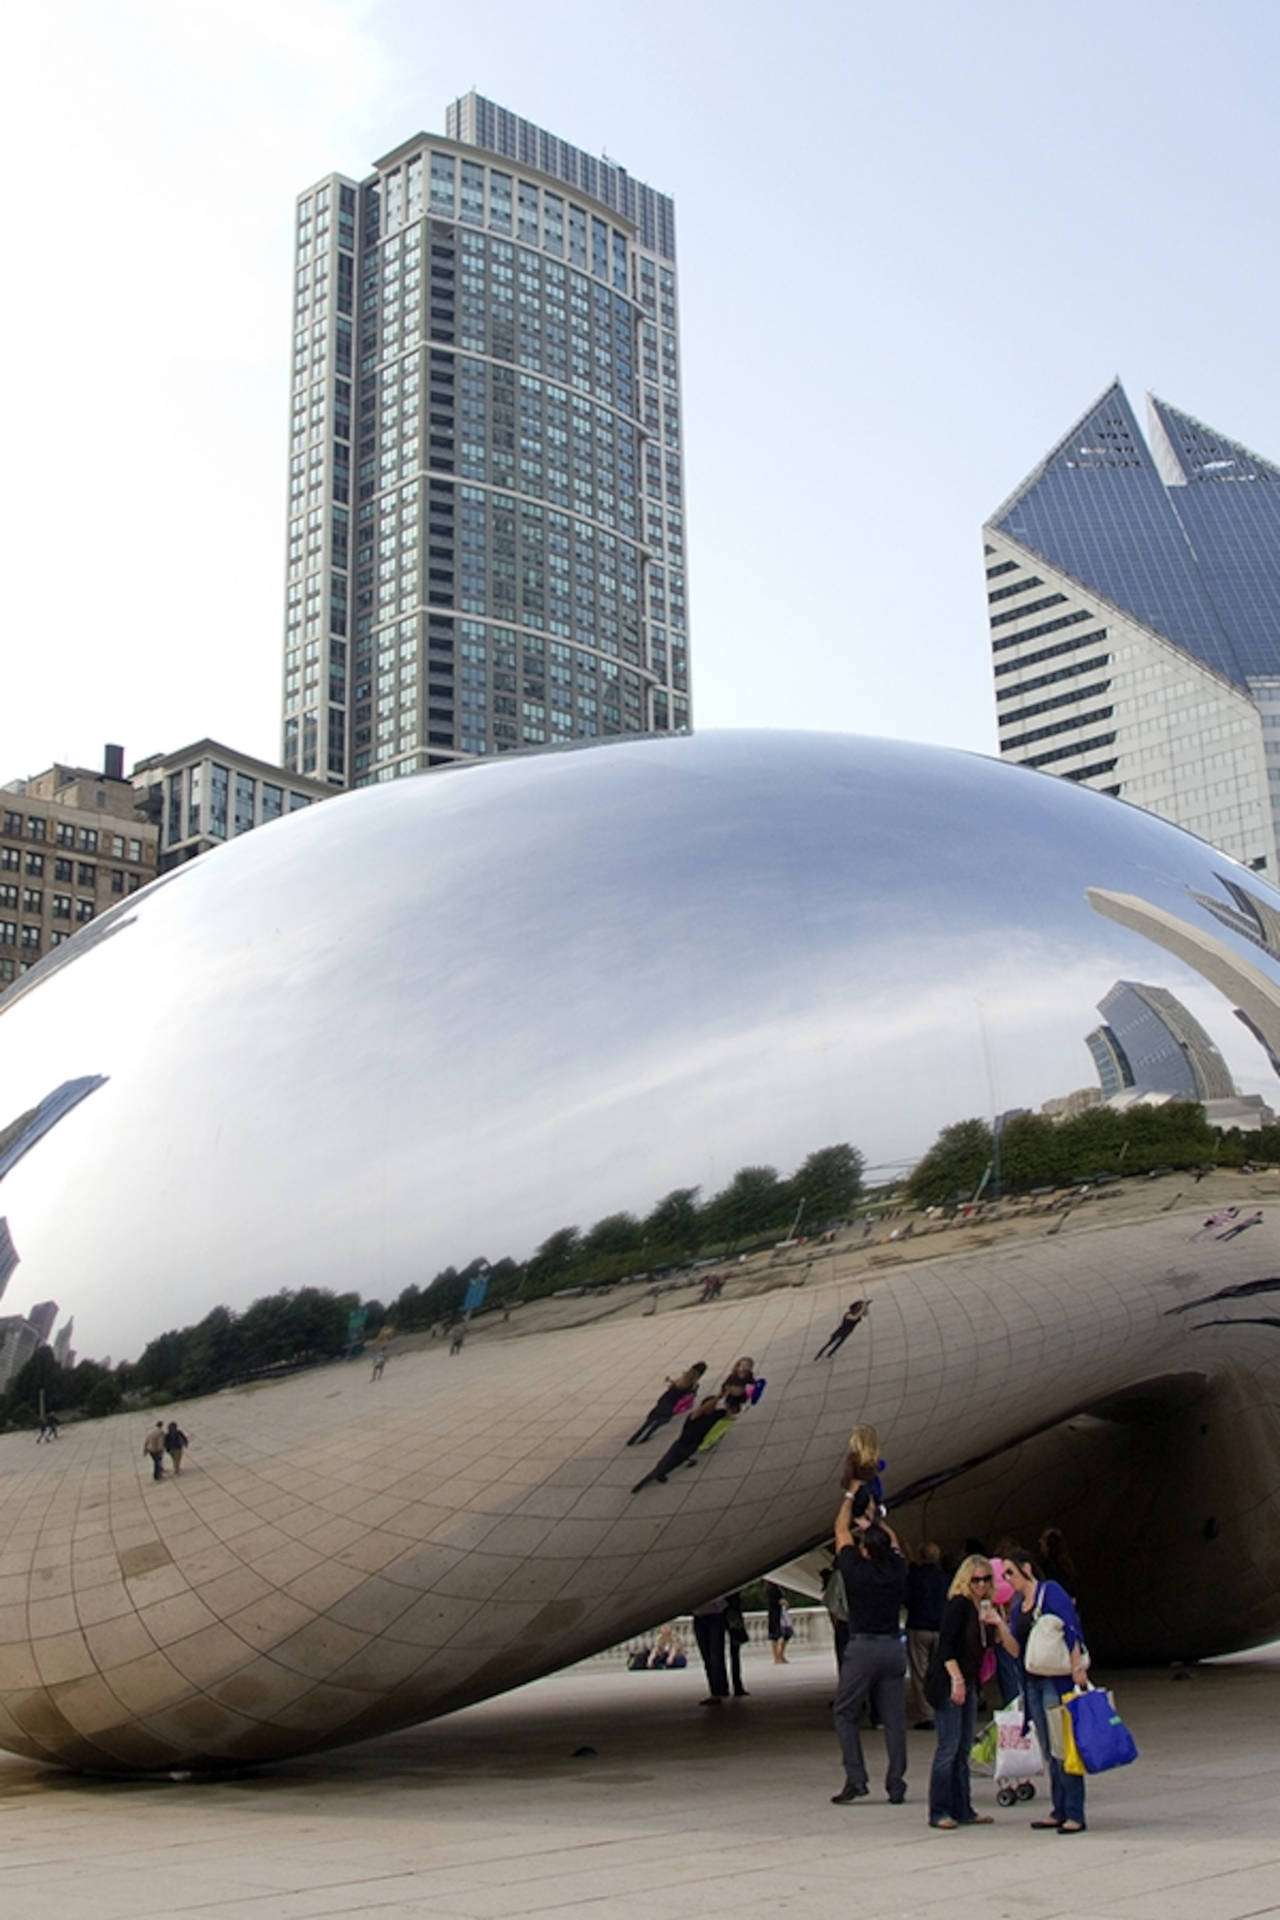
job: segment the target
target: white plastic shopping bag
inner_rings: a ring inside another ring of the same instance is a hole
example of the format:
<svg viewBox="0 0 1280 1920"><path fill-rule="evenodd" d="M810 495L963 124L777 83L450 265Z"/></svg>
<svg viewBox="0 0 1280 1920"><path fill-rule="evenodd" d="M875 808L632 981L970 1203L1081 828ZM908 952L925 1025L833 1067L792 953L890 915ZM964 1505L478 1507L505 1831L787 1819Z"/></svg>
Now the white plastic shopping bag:
<svg viewBox="0 0 1280 1920"><path fill-rule="evenodd" d="M1023 1710L1020 1703L1016 1702L993 1715L998 1737L993 1776L997 1782L1017 1782L1040 1775L1046 1770L1034 1726L1023 1729Z"/></svg>

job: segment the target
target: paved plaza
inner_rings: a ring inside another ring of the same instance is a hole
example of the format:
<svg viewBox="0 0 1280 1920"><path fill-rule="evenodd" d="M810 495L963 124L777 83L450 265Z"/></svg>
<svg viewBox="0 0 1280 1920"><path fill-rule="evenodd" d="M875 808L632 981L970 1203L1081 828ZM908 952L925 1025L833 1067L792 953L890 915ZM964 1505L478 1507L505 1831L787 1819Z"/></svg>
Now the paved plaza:
<svg viewBox="0 0 1280 1920"><path fill-rule="evenodd" d="M1120 1676L1115 1691L1144 1753L1138 1766L1090 1784L1090 1832L1068 1851L1027 1826L1028 1810L998 1811L990 1781L978 1782L975 1804L996 1814L993 1826L938 1834L925 1827L924 1793L932 1739L913 1733L908 1804L899 1810L875 1796L849 1810L828 1804L842 1776L827 1709L834 1677L829 1654L811 1653L780 1669L753 1648L746 1661L748 1700L702 1710L700 1672L638 1673L583 1667L419 1729L236 1778L138 1781L87 1780L0 1755L0 1910L7 1920L128 1920L137 1915L198 1915L200 1920L304 1920L374 1914L381 1920L502 1920L527 1915L596 1920L644 1920L696 1912L752 1920L849 1914L860 1920L1182 1920L1239 1920L1280 1913L1280 1650L1202 1667L1181 1683L1164 1671Z"/></svg>

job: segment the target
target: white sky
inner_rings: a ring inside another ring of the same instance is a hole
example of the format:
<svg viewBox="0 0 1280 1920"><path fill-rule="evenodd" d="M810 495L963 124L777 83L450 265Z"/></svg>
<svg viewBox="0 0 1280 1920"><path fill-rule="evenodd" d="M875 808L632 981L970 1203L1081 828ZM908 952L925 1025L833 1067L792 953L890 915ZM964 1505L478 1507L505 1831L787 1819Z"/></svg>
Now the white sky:
<svg viewBox="0 0 1280 1920"><path fill-rule="evenodd" d="M979 536L981 521L1118 370L1138 405L1147 387L1271 457L1280 456L1280 395L1275 377L1274 131L1280 71L1280 10L1272 0L1053 0L917 0L910 8L830 0L470 0L464 8L385 0L49 0L11 20L6 37L7 282L0 318L9 395L4 488L6 615L0 690L0 781L64 760L96 765L105 739L125 743L127 763L207 734L276 758L293 196L333 167L354 175L416 129L442 130L446 102L471 86L676 195L680 253L695 721L701 725L822 726L994 749Z"/></svg>

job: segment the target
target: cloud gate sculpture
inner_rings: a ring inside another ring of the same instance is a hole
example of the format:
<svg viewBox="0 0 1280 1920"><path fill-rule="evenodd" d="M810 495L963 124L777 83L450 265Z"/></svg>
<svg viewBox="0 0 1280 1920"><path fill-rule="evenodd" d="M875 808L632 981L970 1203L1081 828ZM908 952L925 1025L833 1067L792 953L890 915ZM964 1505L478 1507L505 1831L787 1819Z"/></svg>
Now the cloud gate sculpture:
<svg viewBox="0 0 1280 1920"><path fill-rule="evenodd" d="M518 758L347 795L254 833L128 900L34 970L0 1004L0 1266L8 1315L57 1299L87 1353L136 1354L153 1336L281 1289L317 1285L385 1300L477 1255L526 1257L560 1226L648 1210L674 1188L718 1192L742 1166L792 1168L827 1143L853 1142L876 1182L920 1156L947 1124L1061 1101L1092 1079L1085 1037L1116 982L1184 1010L1183 1061L1205 1037L1238 1091L1268 1093L1280 1048L1280 896L1206 845L1142 813L1048 777L956 752L821 735L705 734ZM878 1426L903 1532L955 1540L1062 1525L1073 1545L1093 1641L1116 1657L1172 1660L1254 1643L1280 1631L1279 1251L1272 1215L1230 1239L1196 1234L1204 1208L1188 1178L1163 1208L1044 1215L1017 1236L938 1237L936 1254L897 1264L885 1239L851 1282L860 1226L713 1300L641 1287L478 1322L461 1354L436 1341L397 1355L376 1386L362 1362L68 1426L54 1445L0 1436L0 1746L77 1767L134 1769L263 1761L412 1724L557 1668L796 1555L828 1535L850 1425ZM624 1444L667 1375L702 1358L714 1383L745 1353L768 1386L697 1467L630 1491L654 1458ZM187 1471L154 1483L140 1443L160 1413L191 1433ZM872 1310L838 1352L813 1359L855 1292Z"/></svg>

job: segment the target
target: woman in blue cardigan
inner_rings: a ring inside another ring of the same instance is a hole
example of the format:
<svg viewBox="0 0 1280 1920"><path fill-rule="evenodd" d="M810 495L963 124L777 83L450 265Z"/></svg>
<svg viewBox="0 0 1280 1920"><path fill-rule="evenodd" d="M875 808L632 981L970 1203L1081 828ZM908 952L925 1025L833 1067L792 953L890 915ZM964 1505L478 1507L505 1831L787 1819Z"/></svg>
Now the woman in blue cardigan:
<svg viewBox="0 0 1280 1920"><path fill-rule="evenodd" d="M1087 1684L1087 1656L1079 1619L1072 1598L1058 1582L1045 1579L1036 1561L1023 1548L1013 1548L1003 1559L1004 1573L1015 1593L1010 1625L1022 1648L1027 1708L1050 1773L1052 1801L1051 1818L1031 1821L1033 1828L1071 1835L1086 1831L1083 1775L1066 1772L1061 1762L1052 1756L1047 1719L1048 1709L1059 1707L1063 1695L1073 1687L1082 1688ZM1038 1659L1028 1660L1028 1642L1037 1620L1049 1615L1061 1623L1061 1654L1050 1662L1067 1670L1058 1672L1037 1671Z"/></svg>

